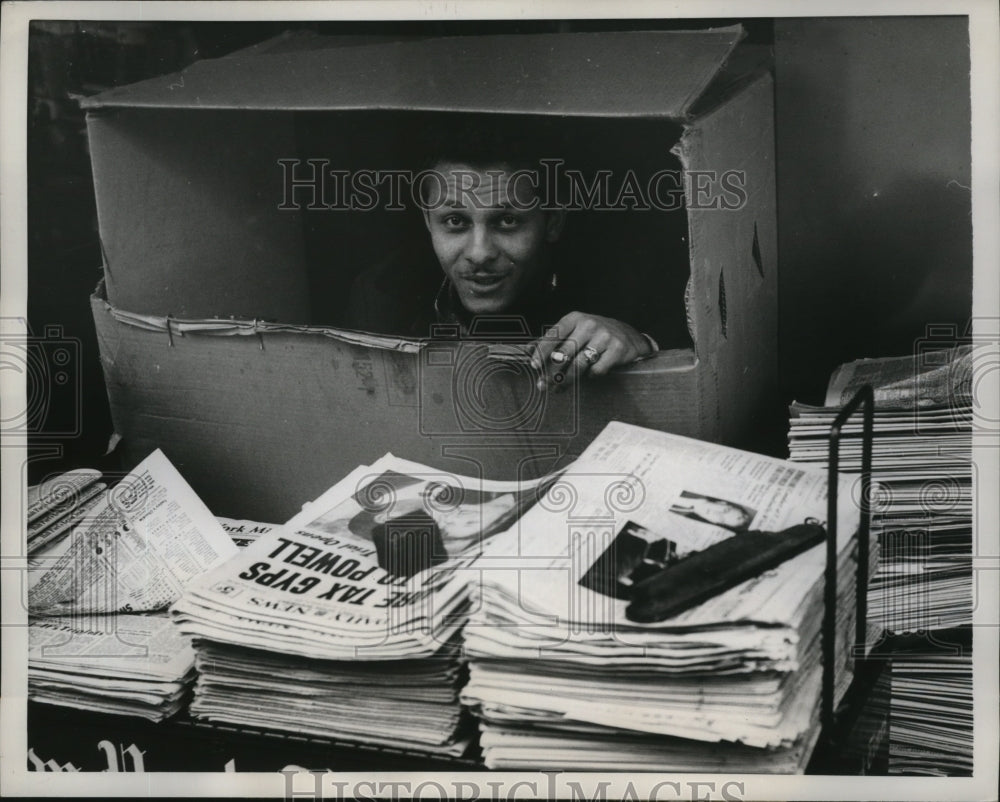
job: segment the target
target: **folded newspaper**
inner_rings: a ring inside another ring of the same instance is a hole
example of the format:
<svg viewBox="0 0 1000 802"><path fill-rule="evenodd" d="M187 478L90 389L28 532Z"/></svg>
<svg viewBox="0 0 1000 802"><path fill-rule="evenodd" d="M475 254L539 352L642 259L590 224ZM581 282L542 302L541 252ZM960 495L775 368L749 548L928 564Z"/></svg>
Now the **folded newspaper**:
<svg viewBox="0 0 1000 802"><path fill-rule="evenodd" d="M220 643L261 648L313 658L362 660L395 659L434 654L464 625L471 568L484 545L493 535L508 528L535 500L540 482L494 482L461 477L388 455L372 465L359 467L284 525L256 540L236 557L193 580L171 612L184 632Z"/></svg>
<svg viewBox="0 0 1000 802"><path fill-rule="evenodd" d="M190 578L235 554L238 548L161 451L156 451L108 491L98 471L79 470L53 478L29 492L28 531L30 555L28 577L29 622L28 691L31 700L108 713L140 716L157 722L179 711L187 701L194 680L195 658L189 639L182 635L165 614L155 614L177 599ZM30 539L36 523L43 543L31 550Z"/></svg>
<svg viewBox="0 0 1000 802"><path fill-rule="evenodd" d="M464 726L458 691L466 676L455 642L432 655L400 660L319 660L258 649L247 649L197 638L195 642L197 677L190 715L223 724L292 732L346 742L460 757L469 747L470 727Z"/></svg>
<svg viewBox="0 0 1000 802"><path fill-rule="evenodd" d="M283 526L258 534L239 556L191 583L171 611L180 630L194 639L198 676L190 714L224 724L285 730L343 741L443 755L460 756L470 745L458 694L467 674L461 660L457 633L466 620L473 564L487 539L505 530L536 500L540 482L490 482L456 476L388 455L370 466L361 466ZM226 529L236 536L261 527L245 522L226 522Z"/></svg>
<svg viewBox="0 0 1000 802"><path fill-rule="evenodd" d="M106 713L129 715L160 721L178 712L187 701L194 678L194 653L189 642L163 614L136 615L118 614L106 616L60 616L32 619L29 625L28 676L29 698L35 701Z"/></svg>
<svg viewBox="0 0 1000 802"><path fill-rule="evenodd" d="M103 477L99 471L91 469L76 469L48 479L40 484L28 488L27 531L28 555L36 554L62 539L90 513L102 501L107 485L99 480Z"/></svg>
<svg viewBox="0 0 1000 802"><path fill-rule="evenodd" d="M509 532L488 542L477 564L482 599L465 630L466 653L471 657L470 680L461 696L482 718L484 757L488 766L508 768L584 767L586 753L595 757L594 767L613 765L639 770L665 765L706 771L756 763L761 771L802 770L818 737L825 546L821 544L688 610L658 622L630 614L636 590L652 575L715 543L753 530L776 532L827 515L826 473L772 458L613 422ZM850 648L854 626L855 533L859 520L849 477L843 477L839 494L836 690L839 698L851 680Z"/></svg>
<svg viewBox="0 0 1000 802"><path fill-rule="evenodd" d="M155 451L99 499L54 552L36 552L29 578L29 613L33 615L66 615L163 610L179 598L185 585L200 573L223 563L239 550L210 511L160 450Z"/></svg>

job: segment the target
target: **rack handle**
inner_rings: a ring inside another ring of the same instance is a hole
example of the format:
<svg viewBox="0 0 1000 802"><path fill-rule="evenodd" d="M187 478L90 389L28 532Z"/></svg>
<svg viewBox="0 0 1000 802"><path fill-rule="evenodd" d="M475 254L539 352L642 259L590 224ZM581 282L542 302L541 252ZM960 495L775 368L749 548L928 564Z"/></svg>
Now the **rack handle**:
<svg viewBox="0 0 1000 802"><path fill-rule="evenodd" d="M856 582L856 622L854 651L856 662L867 657L867 601L869 566L870 510L874 400L872 385L864 384L848 403L844 405L831 426L829 437L828 479L827 546L824 594L824 616L822 636L823 656L822 723L826 733L832 732L834 723L834 684L837 580L837 518L839 463L839 448L842 428L851 416L863 405L862 458L860 509L861 513L858 534L858 560Z"/></svg>

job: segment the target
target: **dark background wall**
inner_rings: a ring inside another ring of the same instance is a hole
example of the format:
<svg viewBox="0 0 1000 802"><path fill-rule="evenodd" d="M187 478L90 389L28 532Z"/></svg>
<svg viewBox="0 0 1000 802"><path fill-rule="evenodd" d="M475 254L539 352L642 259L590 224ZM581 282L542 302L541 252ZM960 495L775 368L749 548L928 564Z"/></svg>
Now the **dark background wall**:
<svg viewBox="0 0 1000 802"><path fill-rule="evenodd" d="M788 397L821 400L829 374L836 365L857 358L912 353L930 324L951 325L963 332L971 314L972 272L971 242L969 45L968 22L964 17L778 20L775 25L780 321L780 360L783 388Z"/></svg>
<svg viewBox="0 0 1000 802"><path fill-rule="evenodd" d="M970 124L968 33L965 18L743 20L750 42L774 46L775 59L778 166L781 374L786 399L818 400L835 364L863 356L909 353L930 323L950 323L963 329L971 313ZM109 23L46 22L34 24L29 45L28 155L29 325L37 338L53 325L80 348L71 370L79 372L81 392L65 390L34 416L30 482L80 464L114 469L99 462L112 432L88 299L102 271L84 119L73 97L180 69L197 59L217 57L290 29L306 27L328 35L398 37L472 33L485 29L483 23ZM490 32L700 28L737 22L719 20L545 21L490 24Z"/></svg>

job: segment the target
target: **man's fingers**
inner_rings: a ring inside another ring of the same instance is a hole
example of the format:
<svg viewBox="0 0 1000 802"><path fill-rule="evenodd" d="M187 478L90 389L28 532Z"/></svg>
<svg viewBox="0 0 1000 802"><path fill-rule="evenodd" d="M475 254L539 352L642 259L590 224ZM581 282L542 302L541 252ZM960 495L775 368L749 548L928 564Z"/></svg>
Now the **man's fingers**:
<svg viewBox="0 0 1000 802"><path fill-rule="evenodd" d="M581 345L576 338L576 329L560 342L557 348L550 353L549 362L552 370L565 372L572 367L579 351Z"/></svg>
<svg viewBox="0 0 1000 802"><path fill-rule="evenodd" d="M555 339L549 342L547 357L542 359L541 366L542 375L538 382L541 389L547 383L552 386L557 387L567 381L573 380L576 374L575 361L578 349L573 333L562 339Z"/></svg>
<svg viewBox="0 0 1000 802"><path fill-rule="evenodd" d="M554 369L552 375L552 384L556 391L561 391L566 387L576 381L577 377L581 371L580 365L581 359L574 359Z"/></svg>
<svg viewBox="0 0 1000 802"><path fill-rule="evenodd" d="M565 385L576 380L578 376L586 374L596 362L603 358L606 351L610 350L615 351L619 348L607 331L598 331L588 340L573 340L572 345L574 352L572 360L567 362L568 366L563 374L559 384ZM560 348L566 347L569 351L568 339Z"/></svg>
<svg viewBox="0 0 1000 802"><path fill-rule="evenodd" d="M627 349L616 341L608 346L600 355L597 361L593 362L590 367L590 374L597 376L604 375L621 362L622 352Z"/></svg>
<svg viewBox="0 0 1000 802"><path fill-rule="evenodd" d="M556 387L557 391L561 391L571 383L576 381L579 376L586 373L590 365L585 355L586 348L578 348L575 358L570 362L562 375L561 379Z"/></svg>
<svg viewBox="0 0 1000 802"><path fill-rule="evenodd" d="M558 347L552 350L548 360L543 369L549 384L557 389L566 382L575 379L575 357L576 347L572 340L568 338L558 343ZM545 375L540 381L545 382Z"/></svg>
<svg viewBox="0 0 1000 802"><path fill-rule="evenodd" d="M649 345L634 329L615 320L577 313L571 313L565 316L533 345L531 362L534 369L540 371L538 382L539 390L548 387L559 389L575 381L578 376L589 373L596 376L605 375L617 366L629 363L649 350Z"/></svg>
<svg viewBox="0 0 1000 802"><path fill-rule="evenodd" d="M546 368L551 354L562 341L563 337L560 331L560 325L557 324L546 331L544 335L540 339L535 342L531 359L532 365L536 370Z"/></svg>

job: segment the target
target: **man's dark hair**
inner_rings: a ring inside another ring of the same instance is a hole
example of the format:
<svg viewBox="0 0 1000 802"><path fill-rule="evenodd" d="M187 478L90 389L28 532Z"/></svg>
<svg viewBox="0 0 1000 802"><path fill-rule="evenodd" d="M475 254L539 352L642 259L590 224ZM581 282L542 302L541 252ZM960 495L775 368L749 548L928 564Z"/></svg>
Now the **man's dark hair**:
<svg viewBox="0 0 1000 802"><path fill-rule="evenodd" d="M518 115L454 113L438 115L421 129L418 171L431 170L445 162L483 168L503 165L511 171L527 170L541 175L542 159L565 159L565 125L555 118ZM421 194L428 188L422 184Z"/></svg>
<svg viewBox="0 0 1000 802"><path fill-rule="evenodd" d="M515 169L537 169L542 158L563 158L565 148L557 121L550 118L520 115L455 113L440 115L422 131L422 168L430 168L443 161L458 162L479 166L504 163Z"/></svg>

